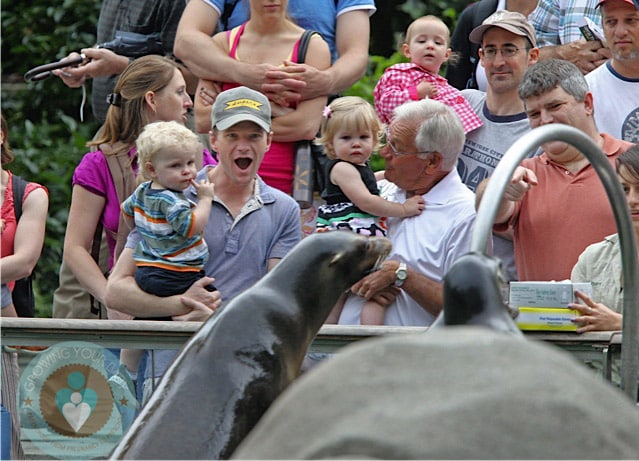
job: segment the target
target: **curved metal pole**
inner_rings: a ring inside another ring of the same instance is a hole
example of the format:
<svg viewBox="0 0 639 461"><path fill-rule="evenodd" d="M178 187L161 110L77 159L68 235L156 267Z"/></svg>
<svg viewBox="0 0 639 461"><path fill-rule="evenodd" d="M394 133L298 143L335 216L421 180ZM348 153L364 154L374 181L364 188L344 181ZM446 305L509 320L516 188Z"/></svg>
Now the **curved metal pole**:
<svg viewBox="0 0 639 461"><path fill-rule="evenodd" d="M479 208L471 244L471 251L485 252L500 201L515 169L525 157L543 143L558 140L569 143L582 152L593 166L603 184L611 204L620 238L624 286L622 344L622 389L633 401L637 401L637 382L639 370L639 343L638 339L639 323L638 307L639 291L636 242L629 211L623 190L609 161L596 144L580 130L563 124L551 124L532 130L512 144L497 166L485 191Z"/></svg>

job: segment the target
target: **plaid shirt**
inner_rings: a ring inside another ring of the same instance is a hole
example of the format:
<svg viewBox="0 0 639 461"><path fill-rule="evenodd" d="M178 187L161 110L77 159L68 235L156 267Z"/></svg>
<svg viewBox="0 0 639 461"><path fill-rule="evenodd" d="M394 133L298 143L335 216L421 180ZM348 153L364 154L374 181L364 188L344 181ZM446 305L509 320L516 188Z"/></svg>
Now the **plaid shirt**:
<svg viewBox="0 0 639 461"><path fill-rule="evenodd" d="M601 17L600 12L595 8L599 0L540 0L535 10L530 14L529 19L535 30L537 41L539 47L555 45L566 44L583 38L576 21L585 16L589 18L598 25L601 26Z"/></svg>
<svg viewBox="0 0 639 461"><path fill-rule="evenodd" d="M459 90L450 85L444 77L427 72L416 64L410 63L400 63L392 66L385 70L374 90L374 100L376 110L381 120L386 124L390 123L394 108L408 101L421 99L417 93L417 85L425 80L436 85L439 93L433 98L453 108L461 120L466 134L473 130L482 126L482 122Z"/></svg>
<svg viewBox="0 0 639 461"><path fill-rule="evenodd" d="M113 40L117 30L147 34L160 32L165 55L172 56L174 43L177 27L186 3L181 0L104 0L102 4L97 26L97 43L101 44ZM119 75L112 75L93 79L92 103L94 115L100 123L104 123L109 105L106 101L107 94L112 92Z"/></svg>

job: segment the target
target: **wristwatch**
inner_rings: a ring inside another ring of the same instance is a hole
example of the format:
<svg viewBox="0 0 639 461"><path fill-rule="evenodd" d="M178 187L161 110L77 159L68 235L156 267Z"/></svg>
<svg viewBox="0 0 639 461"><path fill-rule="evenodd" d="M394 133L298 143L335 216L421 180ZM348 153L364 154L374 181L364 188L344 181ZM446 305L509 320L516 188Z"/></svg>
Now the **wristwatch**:
<svg viewBox="0 0 639 461"><path fill-rule="evenodd" d="M395 272L396 277L394 285L397 287L401 287L404 283L407 277L407 267L405 263L400 263L396 271Z"/></svg>

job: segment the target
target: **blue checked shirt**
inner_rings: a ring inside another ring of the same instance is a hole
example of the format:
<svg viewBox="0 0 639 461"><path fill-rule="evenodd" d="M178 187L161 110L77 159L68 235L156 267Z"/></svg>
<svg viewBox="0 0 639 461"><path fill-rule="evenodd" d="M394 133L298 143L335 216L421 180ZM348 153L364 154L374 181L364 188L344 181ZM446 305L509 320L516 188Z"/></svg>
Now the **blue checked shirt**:
<svg viewBox="0 0 639 461"><path fill-rule="evenodd" d="M585 15L598 25L601 26L601 16L599 10L595 8L599 0L539 0L538 7L529 15L529 20L535 29L538 47L566 44L583 38L576 22Z"/></svg>

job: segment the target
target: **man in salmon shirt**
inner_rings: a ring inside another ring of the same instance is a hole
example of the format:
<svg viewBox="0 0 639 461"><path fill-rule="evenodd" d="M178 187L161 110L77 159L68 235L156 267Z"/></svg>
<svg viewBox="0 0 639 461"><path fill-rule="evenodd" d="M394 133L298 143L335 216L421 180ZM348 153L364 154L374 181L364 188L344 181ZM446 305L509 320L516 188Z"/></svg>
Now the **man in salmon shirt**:
<svg viewBox="0 0 639 461"><path fill-rule="evenodd" d="M602 240L606 236L616 232L615 222L609 201L597 174L587 158L572 145L559 141L552 141L541 145L544 151L541 155L524 160L515 171L497 211L494 231L504 231L511 227L514 233L515 260L519 279L523 281L569 280L572 267L586 246ZM633 145L598 131L594 119L593 97L583 75L575 65L565 60L549 59L531 66L525 74L519 87L519 96L523 101L531 128L554 123L561 123L580 129L599 146L613 166L616 157ZM486 181L480 183L477 192L479 202L486 186Z"/></svg>

